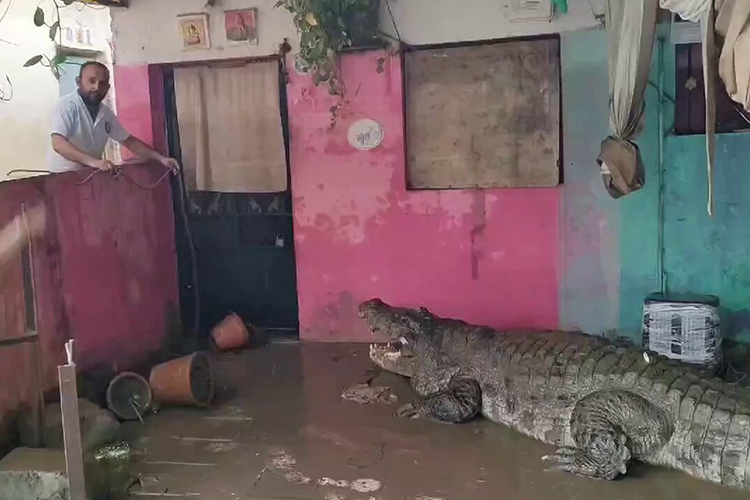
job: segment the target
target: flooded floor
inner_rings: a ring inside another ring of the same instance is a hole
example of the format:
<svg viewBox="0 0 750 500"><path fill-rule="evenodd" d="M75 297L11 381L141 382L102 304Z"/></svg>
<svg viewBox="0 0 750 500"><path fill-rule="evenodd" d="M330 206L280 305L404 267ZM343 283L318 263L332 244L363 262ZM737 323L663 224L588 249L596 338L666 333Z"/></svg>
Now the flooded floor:
<svg viewBox="0 0 750 500"><path fill-rule="evenodd" d="M694 500L750 498L749 494L711 485L670 470L635 465L627 477L613 482L592 481L557 472L546 472L540 458L553 449L486 420L455 426L392 417L397 405L410 400L411 395L406 381L390 374L379 374L373 384L391 387L400 400L395 404L361 404L341 399L342 390L374 376L365 345L272 344L262 349L214 356L218 393L212 409L164 408L141 424L128 424L127 430L135 452L136 472L141 474L142 486L134 488L133 498L192 498L198 500L270 499L367 500L480 500L502 498L517 500L588 499L634 500L638 498Z"/></svg>

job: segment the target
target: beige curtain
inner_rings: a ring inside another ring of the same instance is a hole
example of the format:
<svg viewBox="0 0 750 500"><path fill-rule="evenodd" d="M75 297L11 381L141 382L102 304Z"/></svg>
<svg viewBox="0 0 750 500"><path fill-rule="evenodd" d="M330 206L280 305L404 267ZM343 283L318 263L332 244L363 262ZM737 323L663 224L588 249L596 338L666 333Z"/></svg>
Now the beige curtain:
<svg viewBox="0 0 750 500"><path fill-rule="evenodd" d="M184 174L188 189L228 193L235 192L277 192L287 190L286 162L280 115L278 63L271 61L246 64L238 67L200 66L175 69L175 89Z"/></svg>

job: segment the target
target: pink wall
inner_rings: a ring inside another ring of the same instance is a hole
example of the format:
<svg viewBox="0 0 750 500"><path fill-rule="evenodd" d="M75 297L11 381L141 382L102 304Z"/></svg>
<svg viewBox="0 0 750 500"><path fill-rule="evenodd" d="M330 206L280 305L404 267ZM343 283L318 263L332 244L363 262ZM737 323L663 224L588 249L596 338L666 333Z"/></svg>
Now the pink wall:
<svg viewBox="0 0 750 500"><path fill-rule="evenodd" d="M558 322L559 189L416 191L406 191L402 99L402 72L399 58L382 52L346 54L342 59L342 71L348 94L332 128L330 108L338 102L323 88L315 88L309 79L290 71L289 100L292 178L301 334L304 340L327 341L370 340L370 335L355 314L358 303L374 296L404 306L424 305L436 313L496 327L557 328ZM382 145L371 151L357 151L347 143L348 125L361 118L373 118L382 124L386 133Z"/></svg>
<svg viewBox="0 0 750 500"><path fill-rule="evenodd" d="M165 154L167 149L163 77L160 68L155 66L140 65L138 66L115 66L114 71L115 86L117 94L117 114L121 122L129 132ZM123 149L124 160L132 157L128 151Z"/></svg>
<svg viewBox="0 0 750 500"><path fill-rule="evenodd" d="M114 370L126 369L159 350L178 317L178 291L172 203L169 184L165 181L153 190L143 190L125 178L99 174L84 184L78 184L89 172L79 172L0 184L0 225L4 225L20 212L23 202L29 206L43 200L48 214L48 226L45 237L35 242L35 272L46 389L55 387L57 365L62 359L62 345L68 339L76 339L76 362L81 370L101 366ZM34 395L34 366L29 362L30 347L19 346L0 350L0 441L9 437L8 431L16 411ZM24 332L23 297L20 258L2 270L0 293L0 338L16 337ZM128 174L143 186L154 184L163 172L162 166L138 166L128 168Z"/></svg>

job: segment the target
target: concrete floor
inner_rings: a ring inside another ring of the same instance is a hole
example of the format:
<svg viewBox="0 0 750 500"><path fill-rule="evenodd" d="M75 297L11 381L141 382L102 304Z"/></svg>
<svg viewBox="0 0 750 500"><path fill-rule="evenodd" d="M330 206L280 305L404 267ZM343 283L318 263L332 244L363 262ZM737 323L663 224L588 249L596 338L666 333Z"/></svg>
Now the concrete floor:
<svg viewBox="0 0 750 500"><path fill-rule="evenodd" d="M517 500L572 499L620 500L641 498L693 500L736 500L750 495L698 481L674 471L635 465L627 477L613 482L591 481L557 472L545 472L540 458L552 449L487 420L458 426L392 418L396 405L362 405L341 399L342 389L367 380L372 374L366 346L273 344L261 349L213 357L219 391L215 406L209 410L170 408L148 417L145 424L129 424L127 429L135 450L136 471L142 474L143 487L136 487L132 498L194 498L198 500L271 499L369 500L466 500L500 498ZM391 387L399 396L399 405L412 397L405 381L389 374L380 374L374 383Z"/></svg>

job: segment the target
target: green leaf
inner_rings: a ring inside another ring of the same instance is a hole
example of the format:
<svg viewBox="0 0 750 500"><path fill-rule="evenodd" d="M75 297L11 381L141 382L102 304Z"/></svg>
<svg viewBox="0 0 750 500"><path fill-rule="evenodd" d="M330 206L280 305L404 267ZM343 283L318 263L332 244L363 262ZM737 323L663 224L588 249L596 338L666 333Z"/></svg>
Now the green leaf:
<svg viewBox="0 0 750 500"><path fill-rule="evenodd" d="M49 37L51 40L55 41L60 27L60 23L61 22L57 21L50 27Z"/></svg>
<svg viewBox="0 0 750 500"><path fill-rule="evenodd" d="M38 27L42 27L45 23L45 18L44 11L39 7L37 7L35 11L34 18L34 24Z"/></svg>
<svg viewBox="0 0 750 500"><path fill-rule="evenodd" d="M29 67L33 66L37 64L42 60L43 56L41 55L36 55L24 63L24 67Z"/></svg>

